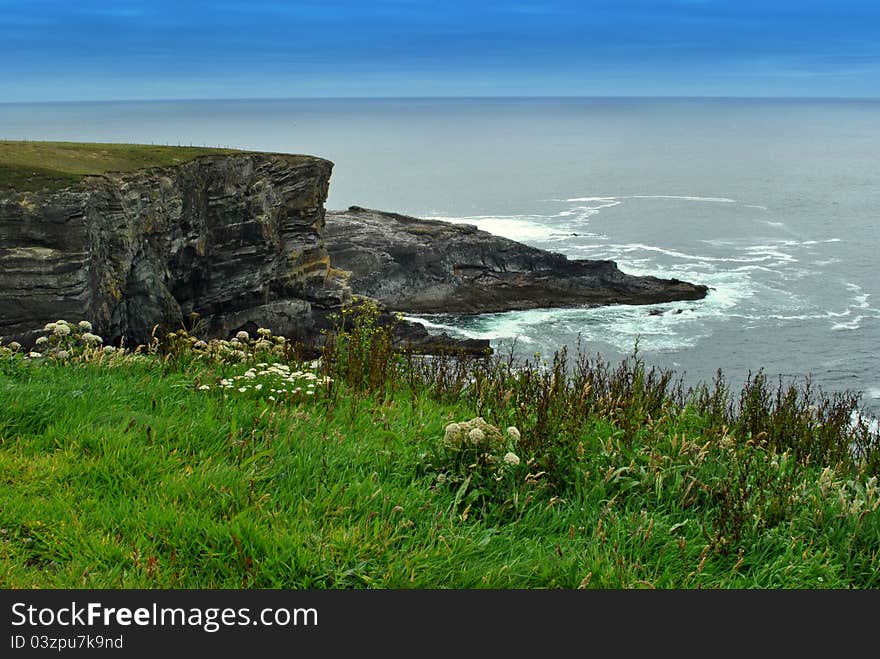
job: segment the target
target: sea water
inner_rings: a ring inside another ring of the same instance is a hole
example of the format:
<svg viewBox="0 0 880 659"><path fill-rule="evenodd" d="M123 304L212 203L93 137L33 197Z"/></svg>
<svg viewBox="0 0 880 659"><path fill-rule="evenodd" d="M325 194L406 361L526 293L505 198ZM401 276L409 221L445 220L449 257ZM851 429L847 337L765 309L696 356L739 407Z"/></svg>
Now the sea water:
<svg viewBox="0 0 880 659"><path fill-rule="evenodd" d="M711 287L705 300L640 306L537 310L476 316L436 315L419 317L429 326L461 336L490 339L496 349L549 356L560 347L581 342L583 350L616 361L637 349L646 363L674 369L690 384L712 379L719 367L734 385L756 370L797 380L808 376L825 391L859 391L866 409L880 414L880 278L877 273L880 214L880 101L843 100L677 99L370 99L23 104L0 104L0 139L106 141L218 146L319 155L335 162L327 207L333 210L355 205L465 223L573 258L613 259L625 273L681 278Z"/></svg>

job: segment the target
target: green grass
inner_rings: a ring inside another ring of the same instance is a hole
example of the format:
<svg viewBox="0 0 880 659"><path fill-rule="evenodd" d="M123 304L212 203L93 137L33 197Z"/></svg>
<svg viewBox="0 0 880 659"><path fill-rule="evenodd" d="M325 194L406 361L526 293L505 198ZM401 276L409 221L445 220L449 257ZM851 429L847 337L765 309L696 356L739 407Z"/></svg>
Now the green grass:
<svg viewBox="0 0 880 659"><path fill-rule="evenodd" d="M84 176L112 172L123 172L152 167L176 165L203 155L235 153L229 149L211 148L159 146L132 144L12 141L11 141L0 141L0 190L11 189L21 192L47 190L52 191L80 184Z"/></svg>
<svg viewBox="0 0 880 659"><path fill-rule="evenodd" d="M513 376L501 366L441 360L426 362L390 353L383 333L374 330L331 342L322 368L336 380L313 396L290 395L271 402L264 391L217 388L220 378L242 373L258 356L242 364L193 357L176 338L142 359L64 361L0 355L0 588L880 588L880 507L876 483L876 439L863 435L868 457L850 459L816 444L807 458L794 449L803 443L789 424L787 451L767 440L784 409L768 402L765 428L752 437L729 408L722 424L695 395L679 400L668 391L658 414L646 414L650 377L636 362L606 375L605 385L643 383L607 406L604 395L582 398L578 424L568 425L561 398L565 390L532 389L524 370ZM519 465L501 466L443 443L445 426L479 414L500 427L516 422L522 433ZM819 405L817 413L827 428L833 410ZM601 365L594 365L594 392L602 388Z"/></svg>

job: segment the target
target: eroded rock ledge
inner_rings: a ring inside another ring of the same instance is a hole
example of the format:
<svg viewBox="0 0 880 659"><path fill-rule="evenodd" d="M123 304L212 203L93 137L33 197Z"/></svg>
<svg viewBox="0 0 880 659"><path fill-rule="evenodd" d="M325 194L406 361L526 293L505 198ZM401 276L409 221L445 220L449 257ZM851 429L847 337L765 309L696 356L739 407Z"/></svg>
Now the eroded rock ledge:
<svg viewBox="0 0 880 659"><path fill-rule="evenodd" d="M352 206L348 211L329 211L326 216L325 243L334 267L349 271L349 284L355 293L375 298L391 309L414 313L451 313L474 314L551 307L594 306L613 304L653 304L672 301L701 299L707 295L707 287L678 280L626 275L610 260L570 260L562 255L538 249L479 230L474 226L424 219Z"/></svg>

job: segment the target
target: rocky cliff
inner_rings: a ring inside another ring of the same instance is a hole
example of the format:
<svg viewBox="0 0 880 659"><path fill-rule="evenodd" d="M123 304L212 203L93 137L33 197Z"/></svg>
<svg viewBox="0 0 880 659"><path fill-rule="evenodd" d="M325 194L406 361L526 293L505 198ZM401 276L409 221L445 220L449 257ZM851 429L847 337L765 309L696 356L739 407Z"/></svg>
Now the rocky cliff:
<svg viewBox="0 0 880 659"><path fill-rule="evenodd" d="M574 261L466 226L353 207L345 212L324 213L332 162L311 156L238 152L225 155L207 155L173 166L86 177L80 185L53 192L11 192L0 195L0 336L27 343L44 324L58 319L89 320L106 341L132 346L149 341L154 329L196 328L201 337L226 337L241 329L270 328L274 333L311 342L329 325L328 315L358 294L379 300L389 321L390 311L479 313L542 307L656 302L702 298L707 288L679 281L624 275L611 261ZM484 355L489 342L430 335L421 325L403 322L398 328L397 341L423 352L454 349Z"/></svg>
<svg viewBox="0 0 880 659"><path fill-rule="evenodd" d="M333 276L321 235L332 163L316 157L273 154L244 153L225 156L206 156L177 166L88 177L81 186L52 193L11 193L0 199L0 336L28 339L28 332L57 318L90 320L108 342L125 338L129 346L148 341L155 325L173 328L188 326L197 314L205 334L217 337L238 329L265 326L290 336L308 336L318 315L350 299L350 290Z"/></svg>
<svg viewBox="0 0 880 659"><path fill-rule="evenodd" d="M692 300L704 298L708 288L678 280L626 275L612 261L570 260L562 255L538 249L479 230L474 226L422 219L352 206L348 211L328 212L324 236L333 266L350 272L349 282L354 292L375 298L392 309L415 313L482 313L550 307L619 304L650 304L679 300Z"/></svg>

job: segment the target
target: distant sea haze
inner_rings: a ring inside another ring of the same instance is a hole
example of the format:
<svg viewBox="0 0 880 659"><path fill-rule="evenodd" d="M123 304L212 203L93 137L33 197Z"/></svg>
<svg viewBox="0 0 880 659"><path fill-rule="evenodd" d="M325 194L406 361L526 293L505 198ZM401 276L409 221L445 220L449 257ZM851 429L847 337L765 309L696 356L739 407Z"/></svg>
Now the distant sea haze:
<svg viewBox="0 0 880 659"><path fill-rule="evenodd" d="M586 350L616 361L631 352L636 342L646 363L675 368L689 384L712 379L720 367L735 386L760 367L773 376L811 379L826 391L857 390L866 409L880 415L880 278L877 274L880 209L880 101L689 99L343 99L338 100L151 102L0 105L0 139L131 142L221 146L319 155L335 162L328 209L356 205L466 223L574 258L613 259L625 272L678 278L712 287L706 300L658 305L527 311L471 317L443 315L422 318L428 325L464 336L491 338L496 349L546 355L579 339Z"/></svg>

